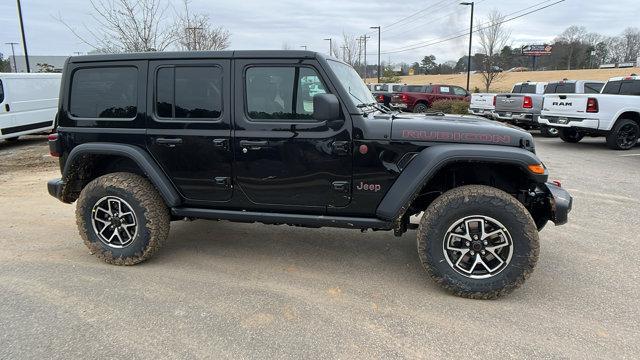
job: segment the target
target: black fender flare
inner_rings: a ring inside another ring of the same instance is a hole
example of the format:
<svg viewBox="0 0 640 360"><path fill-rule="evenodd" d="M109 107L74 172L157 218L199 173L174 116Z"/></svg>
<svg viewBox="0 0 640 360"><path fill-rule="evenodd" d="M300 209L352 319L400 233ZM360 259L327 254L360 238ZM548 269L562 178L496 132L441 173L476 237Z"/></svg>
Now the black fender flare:
<svg viewBox="0 0 640 360"><path fill-rule="evenodd" d="M108 143L97 143L87 143L81 144L73 148L67 157L62 174L65 181L72 170L72 167L81 156L86 155L114 155L128 158L136 163L159 192L168 207L174 207L179 206L182 202L181 197L171 182L148 152L136 146L124 144Z"/></svg>
<svg viewBox="0 0 640 360"><path fill-rule="evenodd" d="M529 174L533 181L544 184L549 176L546 169L544 174L532 174L528 169L528 165L538 164L542 163L535 154L525 149L495 145L467 144L447 144L445 145L436 145L422 150L405 168L379 204L376 213L378 218L388 221L393 221L403 214L421 190L423 186L429 182L438 171L447 165L455 162L466 161L488 163L516 165L524 169L526 174Z"/></svg>

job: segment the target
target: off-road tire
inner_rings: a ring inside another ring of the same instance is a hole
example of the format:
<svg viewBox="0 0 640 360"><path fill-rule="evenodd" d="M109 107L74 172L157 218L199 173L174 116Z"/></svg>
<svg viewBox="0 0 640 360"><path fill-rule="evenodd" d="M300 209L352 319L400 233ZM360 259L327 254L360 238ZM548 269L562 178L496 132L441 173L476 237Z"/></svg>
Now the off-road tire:
<svg viewBox="0 0 640 360"><path fill-rule="evenodd" d="M134 265L149 259L155 253L168 237L170 225L170 215L168 209L159 193L147 179L133 173L119 172L105 175L97 178L85 186L78 199L76 210L76 220L80 235L92 253L107 263L117 265ZM123 248L112 248L100 240L92 224L92 213L94 205L105 196L115 196L127 202L131 207L137 218L137 232L130 244Z"/></svg>
<svg viewBox="0 0 640 360"><path fill-rule="evenodd" d="M551 138L560 136L559 135L559 130L556 128L551 127L547 126L541 126L540 129L541 135L544 137L546 137Z"/></svg>
<svg viewBox="0 0 640 360"><path fill-rule="evenodd" d="M415 113L425 113L427 112L429 108L427 104L423 103L419 103L415 105L413 111Z"/></svg>
<svg viewBox="0 0 640 360"><path fill-rule="evenodd" d="M620 119L615 125L611 131L607 134L606 139L607 146L611 149L616 150L627 150L631 149L636 146L640 132L640 128L636 122L632 120L628 119ZM622 141L624 142L619 141L619 135L622 130L633 132L629 135L633 140Z"/></svg>
<svg viewBox="0 0 640 360"><path fill-rule="evenodd" d="M427 208L420 222L417 238L418 255L424 268L433 280L447 290L458 296L475 299L493 299L508 294L523 284L533 271L538 259L539 251L539 238L535 223L526 208L512 196L498 189L480 185L470 185L453 189L440 196ZM510 262L499 272L491 277L483 279L475 279L462 275L449 264L444 255L443 245L447 231L455 222L463 217L478 215L490 217L501 222L511 235L513 242L513 252Z"/></svg>
<svg viewBox="0 0 640 360"><path fill-rule="evenodd" d="M584 133L578 131L578 130L571 128L563 128L559 129L559 136L564 142L571 143L577 143L580 141L584 138Z"/></svg>

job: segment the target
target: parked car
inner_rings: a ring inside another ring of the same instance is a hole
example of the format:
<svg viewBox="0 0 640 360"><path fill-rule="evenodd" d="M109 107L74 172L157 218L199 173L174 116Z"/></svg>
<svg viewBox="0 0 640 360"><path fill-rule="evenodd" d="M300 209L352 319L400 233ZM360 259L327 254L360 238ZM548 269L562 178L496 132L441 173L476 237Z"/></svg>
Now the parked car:
<svg viewBox="0 0 640 360"><path fill-rule="evenodd" d="M51 73L0 73L0 138L9 141L15 141L21 136L30 134L48 132L52 130L57 107L60 88L61 74Z"/></svg>
<svg viewBox="0 0 640 360"><path fill-rule="evenodd" d="M558 225L566 223L573 199L558 183L548 183L548 171L536 154L533 137L524 131L478 117L413 115L381 110L355 70L349 64L313 52L291 51L226 51L218 52L139 53L71 57L65 66L55 134L49 137L50 153L59 157L62 177L48 182L48 193L66 203L77 202L76 221L81 236L93 255L113 265L134 265L151 257L168 237L171 220L195 218L315 227L336 227L393 231L398 237L413 227L409 217L423 213L417 235L417 248L421 263L436 282L456 295L481 299L493 298L506 294L522 284L534 268L538 258L539 232L549 220ZM309 82L323 89L311 97Z"/></svg>
<svg viewBox="0 0 640 360"><path fill-rule="evenodd" d="M525 129L535 129L538 125L537 118L542 107L543 96L547 82L525 82L523 83L516 83L510 93L500 94L496 95L494 116L498 120L519 126Z"/></svg>
<svg viewBox="0 0 640 360"><path fill-rule="evenodd" d="M405 84L391 83L385 84L372 84L372 93L377 102L386 106L390 108L391 99L393 94L399 92L404 85Z"/></svg>
<svg viewBox="0 0 640 360"><path fill-rule="evenodd" d="M605 85L600 94L595 93L583 94L551 94L545 95L545 101L541 116L539 120L542 125L557 127L560 131L560 137L564 142L577 143L585 136L605 136L608 147L618 150L627 150L632 148L637 144L640 133L640 76L632 75L633 76L611 78Z"/></svg>
<svg viewBox="0 0 640 360"><path fill-rule="evenodd" d="M400 93L394 94L391 101L391 107L405 111L419 113L427 112L433 102L440 100L464 100L469 101L471 94L461 87L450 85L445 85L431 84L429 85L409 85L402 87Z"/></svg>
<svg viewBox="0 0 640 360"><path fill-rule="evenodd" d="M494 93L474 93L471 94L469 110L468 109L469 114L486 117L491 119L494 117L496 94Z"/></svg>

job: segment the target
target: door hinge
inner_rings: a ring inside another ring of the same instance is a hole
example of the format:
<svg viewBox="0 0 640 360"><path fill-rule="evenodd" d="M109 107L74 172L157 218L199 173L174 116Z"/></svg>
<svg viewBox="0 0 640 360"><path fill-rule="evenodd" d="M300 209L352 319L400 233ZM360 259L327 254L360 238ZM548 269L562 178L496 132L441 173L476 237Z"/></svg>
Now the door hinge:
<svg viewBox="0 0 640 360"><path fill-rule="evenodd" d="M223 186L226 188L230 188L231 186L231 179L228 177L215 177L214 180L216 184L216 185Z"/></svg>
<svg viewBox="0 0 640 360"><path fill-rule="evenodd" d="M339 155L348 155L350 152L350 142L348 141L334 141L332 145L335 153Z"/></svg>
<svg viewBox="0 0 640 360"><path fill-rule="evenodd" d="M350 188L350 182L346 181L336 181L332 183L332 186L335 191L342 192L349 192Z"/></svg>

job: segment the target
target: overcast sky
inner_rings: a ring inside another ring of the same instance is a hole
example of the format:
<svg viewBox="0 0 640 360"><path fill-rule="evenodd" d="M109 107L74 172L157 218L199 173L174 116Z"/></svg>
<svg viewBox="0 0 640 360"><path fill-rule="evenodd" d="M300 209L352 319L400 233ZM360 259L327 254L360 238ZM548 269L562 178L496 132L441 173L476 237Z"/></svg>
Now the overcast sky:
<svg viewBox="0 0 640 360"><path fill-rule="evenodd" d="M427 54L434 54L438 61L455 60L467 52L467 37L413 50L389 54L384 52L426 42L434 42L466 31L469 23L469 8L460 5L458 0L305 0L192 0L192 9L209 15L214 22L227 28L232 34L231 49L281 49L286 42L292 49L305 45L311 50L328 52L328 43L324 38L340 39L343 32L356 35L368 32L370 26L382 25L382 56L384 61L401 62L417 61ZM571 24L586 26L588 30L608 35L617 35L630 26L640 26L640 0L567 0L549 8L506 23L512 32L513 45L548 42ZM86 52L92 49L76 38L56 19L59 15L82 34L83 25L91 27L91 8L88 0L21 0L29 53L35 55L71 55L75 52ZM21 42L15 1L3 0L0 4L0 51L7 56L12 52L7 42ZM488 12L496 8L506 15L516 16L526 11L519 11L539 3L543 6L556 1L533 0L529 1L476 0L475 23L482 23ZM375 62L377 47L377 33L370 33L369 62ZM400 20L417 12L415 16L391 26ZM176 7L180 8L180 1L172 0ZM16 53L23 53L20 47Z"/></svg>

